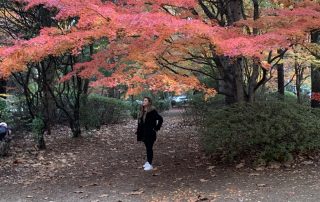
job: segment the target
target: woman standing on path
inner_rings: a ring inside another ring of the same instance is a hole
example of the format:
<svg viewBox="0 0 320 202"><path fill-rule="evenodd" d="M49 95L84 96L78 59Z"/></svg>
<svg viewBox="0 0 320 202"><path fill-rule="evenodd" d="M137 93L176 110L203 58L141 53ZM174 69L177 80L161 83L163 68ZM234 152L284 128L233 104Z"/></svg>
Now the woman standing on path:
<svg viewBox="0 0 320 202"><path fill-rule="evenodd" d="M137 140L139 141L143 141L146 147L147 157L147 161L143 166L145 171L148 171L153 169L152 163L153 157L153 147L154 143L156 140L156 132L160 130L161 126L162 126L163 120L162 116L159 115L155 108L152 104L152 101L150 97L144 97L140 113L138 119L138 126L136 134L137 134Z"/></svg>

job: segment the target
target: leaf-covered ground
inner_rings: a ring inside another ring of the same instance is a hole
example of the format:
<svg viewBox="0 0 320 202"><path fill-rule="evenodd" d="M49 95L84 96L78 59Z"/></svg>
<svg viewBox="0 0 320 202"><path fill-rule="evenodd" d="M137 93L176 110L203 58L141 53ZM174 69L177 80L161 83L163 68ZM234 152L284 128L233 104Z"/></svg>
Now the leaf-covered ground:
<svg viewBox="0 0 320 202"><path fill-rule="evenodd" d="M194 125L184 121L181 110L175 109L163 114L165 122L159 134L154 149L154 171L150 172L143 171L142 166L145 160L145 148L141 143L137 143L134 133L137 121L129 120L121 124L107 126L95 131L84 132L84 137L77 139L68 138L69 131L65 128L55 129L52 134L46 138L48 150L39 152L33 147L32 138L20 139L15 140L9 157L0 160L0 201L116 201L239 201L320 201L320 163L315 159L304 160L302 164L295 164L280 168L276 163L266 168L249 168L241 163L236 166L219 166L205 155L199 144L199 138Z"/></svg>

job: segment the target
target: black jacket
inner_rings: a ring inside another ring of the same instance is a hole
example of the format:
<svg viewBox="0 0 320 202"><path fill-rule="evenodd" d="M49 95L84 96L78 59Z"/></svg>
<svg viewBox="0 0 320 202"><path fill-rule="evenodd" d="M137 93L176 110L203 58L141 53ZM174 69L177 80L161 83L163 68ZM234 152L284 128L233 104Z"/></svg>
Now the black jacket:
<svg viewBox="0 0 320 202"><path fill-rule="evenodd" d="M147 113L146 116L145 120L144 122L142 117L139 117L138 120L138 126L136 134L137 134L137 141L152 141L156 140L156 131L160 130L161 126L162 126L163 120L162 116L158 114L158 113L153 106Z"/></svg>

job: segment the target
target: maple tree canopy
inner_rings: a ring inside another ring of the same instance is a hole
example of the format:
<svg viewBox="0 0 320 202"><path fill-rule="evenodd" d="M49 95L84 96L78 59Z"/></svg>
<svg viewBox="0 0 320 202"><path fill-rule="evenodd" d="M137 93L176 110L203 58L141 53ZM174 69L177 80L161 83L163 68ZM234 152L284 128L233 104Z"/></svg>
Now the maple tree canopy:
<svg viewBox="0 0 320 202"><path fill-rule="evenodd" d="M204 54L212 49L202 49L204 44L210 44L214 49L214 54L235 57L241 56L255 59L255 61L264 68L271 66L266 62L269 51L281 48L290 48L293 44L302 43L307 43L306 37L307 33L320 27L320 4L309 0L294 4L288 8L267 9L262 11L260 18L256 20L249 18L240 21L231 26L224 27L200 14L194 15L192 10L200 10L196 0L154 0L150 1L144 0L120 0L113 3L109 1L91 0L19 0L26 4L26 9L39 5L43 5L49 9L55 8L59 11L55 17L60 22L77 16L77 21L74 25L63 28L59 27L46 27L42 29L39 35L29 40L14 40L12 46L0 48L0 73L3 77L7 77L13 72L25 70L28 64L40 62L49 56L60 56L67 53L78 55L83 47L103 38L108 38L108 47L101 49L93 55L91 61L76 64L74 70L64 77L62 81L68 79L76 74L85 78L90 78L94 76L97 80L91 83L92 86L115 86L119 84L126 84L129 88L128 94L133 94L141 90L144 84L148 84L152 90L162 90L179 92L190 89L200 89L205 90L209 93L214 93L214 90L205 88L194 75L186 71L182 74L176 74L160 66L158 62L158 56L165 54L174 61L179 59L185 52L198 51ZM112 77L106 77L101 73L100 68L113 71ZM251 29L258 28L260 33L256 35L248 33L244 27ZM184 10L177 15L167 11L164 7L171 8L172 11L179 8ZM116 57L118 60L109 60ZM192 64L185 63L186 66Z"/></svg>

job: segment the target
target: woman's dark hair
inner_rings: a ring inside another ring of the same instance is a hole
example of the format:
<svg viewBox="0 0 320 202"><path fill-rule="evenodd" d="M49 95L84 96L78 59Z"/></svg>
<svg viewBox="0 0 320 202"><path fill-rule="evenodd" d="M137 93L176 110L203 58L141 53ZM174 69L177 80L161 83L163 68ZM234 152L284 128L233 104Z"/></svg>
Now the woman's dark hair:
<svg viewBox="0 0 320 202"><path fill-rule="evenodd" d="M145 95L144 99L147 99L150 105L152 104L152 99L150 97L146 96Z"/></svg>
<svg viewBox="0 0 320 202"><path fill-rule="evenodd" d="M147 99L149 103L149 106L152 105L152 99L150 97L146 96L142 99L144 100L145 99ZM144 112L144 107L145 106L141 105L140 110L140 117L142 117Z"/></svg>

